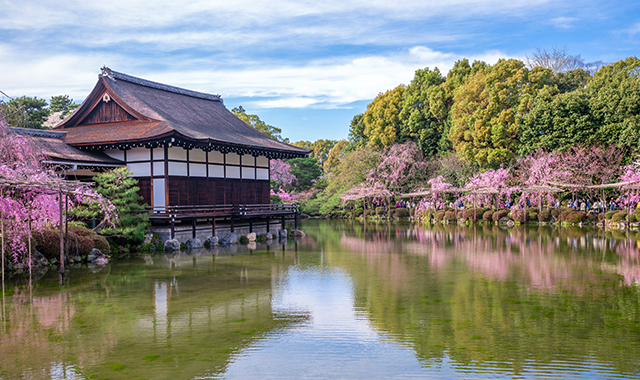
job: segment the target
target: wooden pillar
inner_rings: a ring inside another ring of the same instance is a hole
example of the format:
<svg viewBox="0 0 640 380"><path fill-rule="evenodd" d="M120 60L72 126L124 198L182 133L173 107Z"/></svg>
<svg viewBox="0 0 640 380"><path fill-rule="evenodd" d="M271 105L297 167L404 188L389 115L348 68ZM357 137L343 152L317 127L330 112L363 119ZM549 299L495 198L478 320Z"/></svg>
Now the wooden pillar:
<svg viewBox="0 0 640 380"><path fill-rule="evenodd" d="M294 215L294 231L297 231L298 229L298 215L296 212Z"/></svg>
<svg viewBox="0 0 640 380"><path fill-rule="evenodd" d="M216 232L216 226L215 217L212 217L212 236L215 236Z"/></svg>
<svg viewBox="0 0 640 380"><path fill-rule="evenodd" d="M65 256L68 261L69 255L69 241L68 220L68 194L65 194L65 246Z"/></svg>
<svg viewBox="0 0 640 380"><path fill-rule="evenodd" d="M285 229L285 218L283 215L281 218L281 228L284 229Z"/></svg>
<svg viewBox="0 0 640 380"><path fill-rule="evenodd" d="M249 219L249 232L252 233L253 231L253 223L251 219Z"/></svg>
<svg viewBox="0 0 640 380"><path fill-rule="evenodd" d="M63 276L64 274L64 251L63 228L63 217L62 192L60 189L59 194L59 237L60 259L60 275Z"/></svg>
<svg viewBox="0 0 640 380"><path fill-rule="evenodd" d="M4 225L4 222L2 210L2 204L0 203L0 234L1 242L0 240L1 248L1 261L2 259L1 268L2 274L3 298L4 296L4 284L5 276L4 272L5 250ZM0 202L3 197L3 191L4 190L0 189ZM4 309L3 311L3 318L4 316Z"/></svg>
<svg viewBox="0 0 640 380"><path fill-rule="evenodd" d="M233 214L230 219L230 232L235 232L234 225L234 221Z"/></svg>
<svg viewBox="0 0 640 380"><path fill-rule="evenodd" d="M270 233L270 219L268 216L266 219L266 232L269 233Z"/></svg>
<svg viewBox="0 0 640 380"><path fill-rule="evenodd" d="M170 213L171 223L171 238L172 240L175 239L175 219L176 215L175 214L175 210L173 206L169 206L168 208Z"/></svg>
<svg viewBox="0 0 640 380"><path fill-rule="evenodd" d="M196 239L197 227L197 221L195 218L192 222L192 238Z"/></svg>

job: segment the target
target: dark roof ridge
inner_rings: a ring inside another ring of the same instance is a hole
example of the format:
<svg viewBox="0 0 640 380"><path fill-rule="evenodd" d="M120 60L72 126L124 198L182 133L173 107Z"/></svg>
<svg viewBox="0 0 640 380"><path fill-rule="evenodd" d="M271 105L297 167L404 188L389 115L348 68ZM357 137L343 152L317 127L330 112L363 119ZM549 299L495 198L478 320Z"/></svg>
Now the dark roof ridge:
<svg viewBox="0 0 640 380"><path fill-rule="evenodd" d="M156 89L197 98L220 102L222 103L221 95L208 94L159 83L136 77L126 74L114 71L105 66L101 69L102 71L99 77L108 78L115 81L120 80Z"/></svg>
<svg viewBox="0 0 640 380"><path fill-rule="evenodd" d="M52 138L59 139L63 138L67 133L66 131L60 131L44 130L27 128L9 127L9 130L14 133L36 137Z"/></svg>

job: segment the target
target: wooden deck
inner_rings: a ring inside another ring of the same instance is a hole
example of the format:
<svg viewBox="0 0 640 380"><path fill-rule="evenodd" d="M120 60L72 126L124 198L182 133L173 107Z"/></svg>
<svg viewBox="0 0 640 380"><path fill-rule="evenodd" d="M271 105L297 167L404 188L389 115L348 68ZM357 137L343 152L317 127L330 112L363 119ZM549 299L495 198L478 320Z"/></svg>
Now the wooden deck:
<svg viewBox="0 0 640 380"><path fill-rule="evenodd" d="M190 221L192 225L193 237L196 237L197 222L211 222L212 235L215 235L216 227L216 221L227 221L230 225L231 232L234 232L234 224L242 221L248 223L251 231L254 222L255 224L266 223L268 232L269 222L274 219L281 220L283 229L287 219L294 221L296 230L299 211L297 205L293 204L256 204L252 205L237 204L233 205L203 205L181 206L152 207L147 209L150 222L155 223L171 223L171 238L175 237L175 223L182 223Z"/></svg>

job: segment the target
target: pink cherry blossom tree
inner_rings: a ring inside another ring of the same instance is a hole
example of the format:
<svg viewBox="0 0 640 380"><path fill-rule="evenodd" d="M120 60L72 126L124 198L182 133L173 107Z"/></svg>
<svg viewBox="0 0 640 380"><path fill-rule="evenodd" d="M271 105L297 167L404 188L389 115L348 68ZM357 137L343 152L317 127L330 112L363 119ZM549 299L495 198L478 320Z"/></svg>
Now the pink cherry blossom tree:
<svg viewBox="0 0 640 380"><path fill-rule="evenodd" d="M115 215L115 209L112 204L86 185L64 181L58 172L43 164L44 159L36 143L26 136L13 133L7 128L6 124L0 123L0 224L2 228L2 259L4 264L5 249L9 249L12 261L17 262L27 259L33 234L42 232L48 226L59 227L61 218L60 211L60 204L66 202L65 207L82 204L85 200L90 199L98 204L104 212L106 224L110 224Z"/></svg>

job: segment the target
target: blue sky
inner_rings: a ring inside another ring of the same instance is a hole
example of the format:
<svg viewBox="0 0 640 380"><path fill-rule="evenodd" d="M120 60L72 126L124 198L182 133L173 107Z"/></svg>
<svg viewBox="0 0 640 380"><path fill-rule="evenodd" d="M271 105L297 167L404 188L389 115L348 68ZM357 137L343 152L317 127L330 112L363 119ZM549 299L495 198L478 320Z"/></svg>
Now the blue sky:
<svg viewBox="0 0 640 380"><path fill-rule="evenodd" d="M539 48L565 47L573 54L579 54L587 61L613 62L637 54L640 43L640 1L556 0L456 0L442 1L408 0L385 1L375 0L275 0L259 2L250 0L217 1L133 0L90 1L84 0L36 0L10 1L0 0L0 90L13 97L25 95L49 99L53 95L69 94L75 101L82 101L95 84L101 66L147 79L204 92L221 94L229 109L241 105L250 113L258 114L264 121L281 129L292 141L346 138L352 116L363 112L375 96L402 83L409 84L416 69L437 67L445 74L457 59L466 58L494 63L500 58L521 58Z"/></svg>

